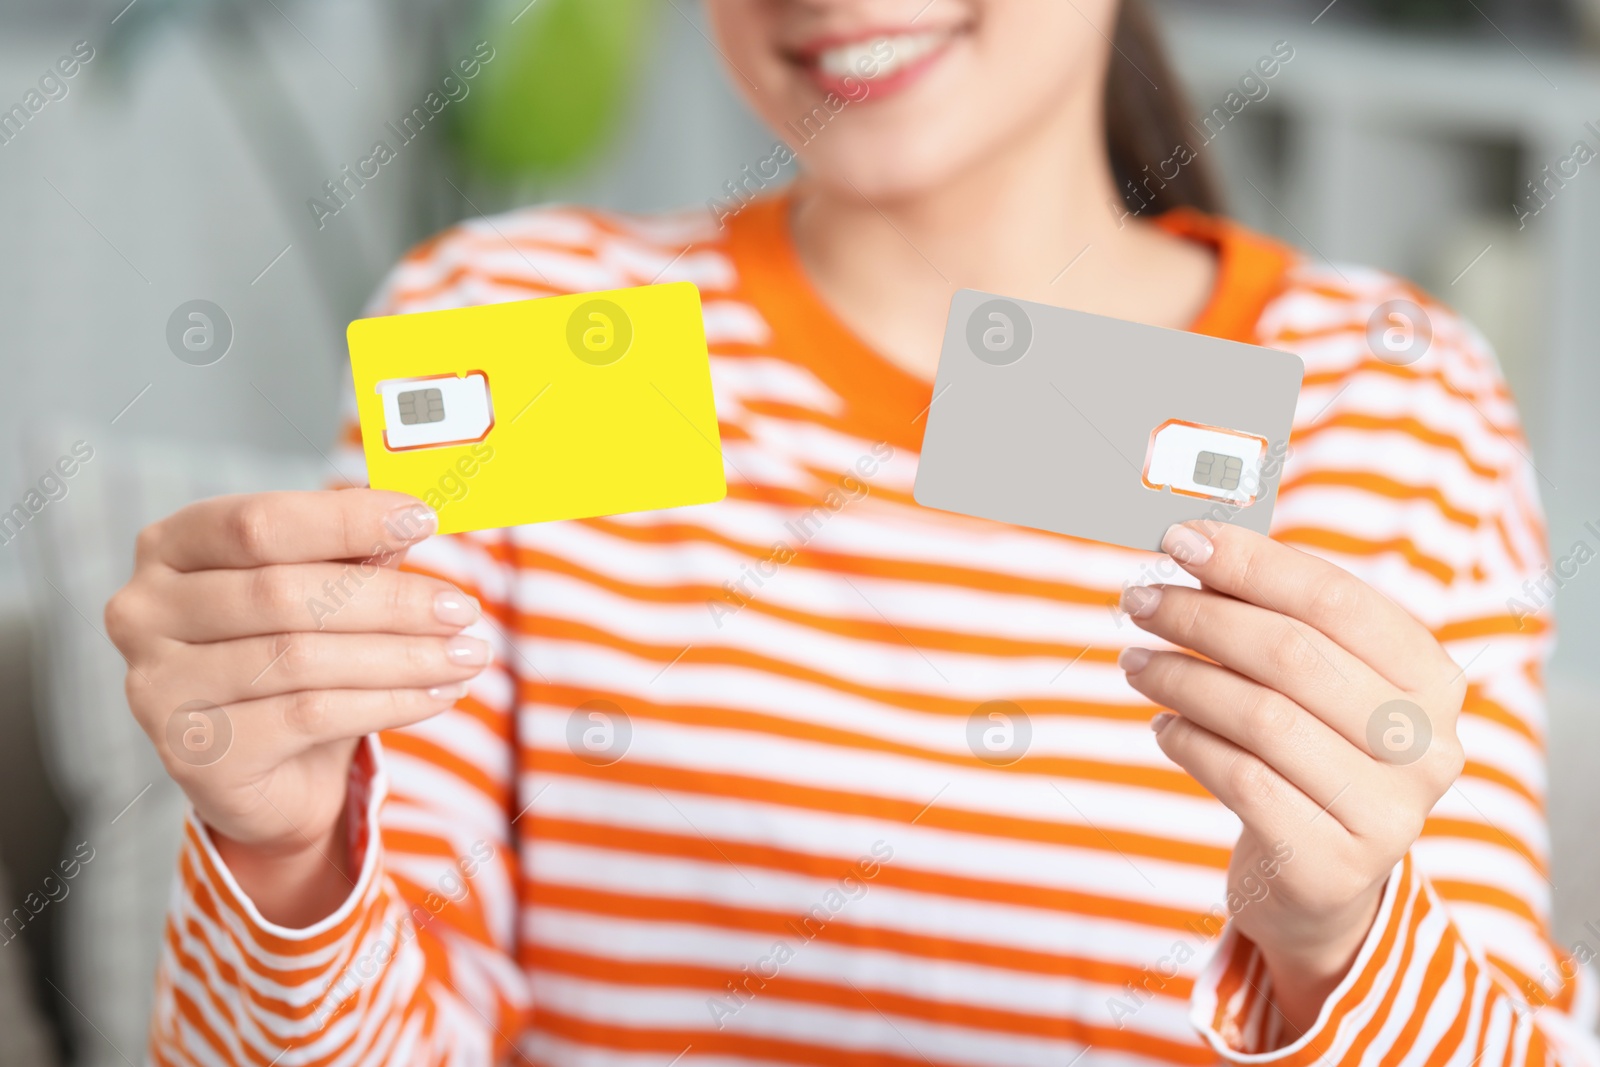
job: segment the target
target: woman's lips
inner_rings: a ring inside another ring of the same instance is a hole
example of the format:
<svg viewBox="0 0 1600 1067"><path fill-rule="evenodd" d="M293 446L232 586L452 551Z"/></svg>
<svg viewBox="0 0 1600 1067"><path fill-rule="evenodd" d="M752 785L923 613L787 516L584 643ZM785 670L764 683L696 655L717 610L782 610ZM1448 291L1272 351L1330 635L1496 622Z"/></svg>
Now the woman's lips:
<svg viewBox="0 0 1600 1067"><path fill-rule="evenodd" d="M820 90L857 102L883 98L906 89L931 68L945 53L958 34L952 30L909 32L881 32L868 35L817 41L797 51L794 58Z"/></svg>

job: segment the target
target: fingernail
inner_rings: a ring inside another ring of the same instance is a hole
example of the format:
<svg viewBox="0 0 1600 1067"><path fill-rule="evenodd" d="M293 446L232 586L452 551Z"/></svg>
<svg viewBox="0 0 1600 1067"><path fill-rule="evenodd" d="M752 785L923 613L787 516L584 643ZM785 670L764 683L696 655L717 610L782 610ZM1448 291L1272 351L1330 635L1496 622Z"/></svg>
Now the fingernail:
<svg viewBox="0 0 1600 1067"><path fill-rule="evenodd" d="M479 667L486 666L491 660L491 651L488 643L478 638L465 635L458 635L449 639L446 645L447 656L451 663L460 666Z"/></svg>
<svg viewBox="0 0 1600 1067"><path fill-rule="evenodd" d="M1147 618L1155 613L1161 599L1162 593L1160 587L1148 586L1129 586L1122 592L1121 603L1122 610L1135 618Z"/></svg>
<svg viewBox="0 0 1600 1067"><path fill-rule="evenodd" d="M410 504L398 508L391 512L385 522L385 527L398 541L408 543L422 540L436 532L438 528L438 514L427 506L419 504Z"/></svg>
<svg viewBox="0 0 1600 1067"><path fill-rule="evenodd" d="M430 688L427 693L430 698L437 700L446 700L455 701L464 696L469 689L466 682L446 686Z"/></svg>
<svg viewBox="0 0 1600 1067"><path fill-rule="evenodd" d="M438 620L446 625L459 626L466 626L477 620L481 614L481 608L477 600L457 591L446 591L438 593L434 600L434 612Z"/></svg>
<svg viewBox="0 0 1600 1067"><path fill-rule="evenodd" d="M1154 716L1151 722L1151 727L1152 731L1159 735L1176 717L1172 712L1162 712Z"/></svg>
<svg viewBox="0 0 1600 1067"><path fill-rule="evenodd" d="M1194 528L1180 524L1175 524L1166 531L1161 543L1162 550L1182 565L1199 565L1205 563L1213 555L1213 545L1211 541Z"/></svg>
<svg viewBox="0 0 1600 1067"><path fill-rule="evenodd" d="M1137 647L1130 647L1124 649L1119 655L1117 665L1127 673L1132 674L1141 671L1149 662L1153 653L1148 649Z"/></svg>

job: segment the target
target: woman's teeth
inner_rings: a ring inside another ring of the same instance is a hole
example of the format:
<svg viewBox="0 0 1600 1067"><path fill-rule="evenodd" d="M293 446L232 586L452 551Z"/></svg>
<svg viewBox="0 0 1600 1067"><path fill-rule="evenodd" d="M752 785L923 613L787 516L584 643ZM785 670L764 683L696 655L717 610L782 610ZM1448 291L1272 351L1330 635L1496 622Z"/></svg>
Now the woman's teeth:
<svg viewBox="0 0 1600 1067"><path fill-rule="evenodd" d="M817 66L822 73L834 77L860 76L868 80L880 79L894 74L930 54L949 38L946 33L928 32L895 35L844 44L825 50L818 55Z"/></svg>

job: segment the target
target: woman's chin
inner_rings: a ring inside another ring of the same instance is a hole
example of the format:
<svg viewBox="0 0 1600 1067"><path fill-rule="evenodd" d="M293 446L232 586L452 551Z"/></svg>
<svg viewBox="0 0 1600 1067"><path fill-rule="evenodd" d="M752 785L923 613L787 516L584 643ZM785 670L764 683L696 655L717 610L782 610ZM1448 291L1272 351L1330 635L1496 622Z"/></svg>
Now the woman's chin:
<svg viewBox="0 0 1600 1067"><path fill-rule="evenodd" d="M897 145L862 139L852 145L841 139L826 151L802 152L799 157L806 186L819 187L842 197L864 200L877 207L923 196L947 185L958 172L947 151L933 146L919 151L916 145Z"/></svg>

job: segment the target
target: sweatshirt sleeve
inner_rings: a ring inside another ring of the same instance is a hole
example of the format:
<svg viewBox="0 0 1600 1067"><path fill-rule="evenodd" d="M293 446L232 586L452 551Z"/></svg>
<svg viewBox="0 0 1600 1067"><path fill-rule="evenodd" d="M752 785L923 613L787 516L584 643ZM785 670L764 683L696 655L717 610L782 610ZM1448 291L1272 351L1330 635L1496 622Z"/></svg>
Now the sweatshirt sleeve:
<svg viewBox="0 0 1600 1067"><path fill-rule="evenodd" d="M530 1010L528 981L516 937L517 853L513 718L518 659L509 635L511 563L502 531L434 537L411 548L402 567L451 582L479 600L485 617L466 631L490 641L494 660L453 708L423 723L362 739L352 769L346 808L355 880L339 909L311 927L292 930L267 921L241 889L214 847L208 830L191 812L185 830L156 981L149 1055L156 1064L323 1065L429 1065L497 1063L508 1057ZM437 240L409 255L391 275L372 304L371 313L399 313L464 302L446 283L453 265L434 252ZM346 389L344 426L333 461L345 484L366 484L354 399Z"/></svg>
<svg viewBox="0 0 1600 1067"><path fill-rule="evenodd" d="M352 768L347 807L355 882L336 912L306 929L285 928L266 920L243 892L213 845L208 828L190 813L185 831L156 982L150 1058L158 1064L431 1064L496 1062L507 1054L529 1006L527 979L515 956L515 878L509 673L492 665L454 708L423 724L362 739ZM480 598L492 619L496 606L490 583L469 574L485 546L446 536L419 545L406 565L453 581ZM496 647L497 665L509 658L490 624L477 624Z"/></svg>
<svg viewBox="0 0 1600 1067"><path fill-rule="evenodd" d="M1457 729L1466 754L1464 773L1433 809L1420 837L1388 877L1379 915L1348 972L1308 1032L1290 1041L1271 1002L1272 985L1257 948L1229 926L1191 995L1191 1018L1202 1038L1226 1063L1335 1067L1360 1064L1600 1065L1595 982L1586 962L1594 951L1561 949L1551 938L1543 670L1554 640L1550 609L1563 563L1548 556L1533 467L1508 393L1483 339L1445 309L1430 303L1436 351L1414 367L1396 368L1367 358L1344 370L1308 375L1302 408L1316 414L1295 430L1297 446L1325 464L1343 448L1342 425L1388 431L1391 479L1340 485L1334 508L1327 485L1297 484L1287 466L1275 537L1332 559L1369 581L1425 622L1462 668L1470 685ZM1338 506L1356 512L1358 495L1369 527L1376 512L1393 534L1379 545L1334 528Z"/></svg>
<svg viewBox="0 0 1600 1067"><path fill-rule="evenodd" d="M1579 963L1560 962L1561 987L1542 993L1517 989L1514 976L1486 958L1409 854L1391 873L1376 921L1348 974L1328 998L1311 1030L1287 1044L1271 1004L1272 982L1254 945L1234 930L1226 931L1192 998L1191 1018L1201 1035L1226 1063L1307 1067L1375 1062L1498 1065L1558 1064L1585 1067L1600 1063L1600 1050L1592 1030L1595 1011L1592 977Z"/></svg>

